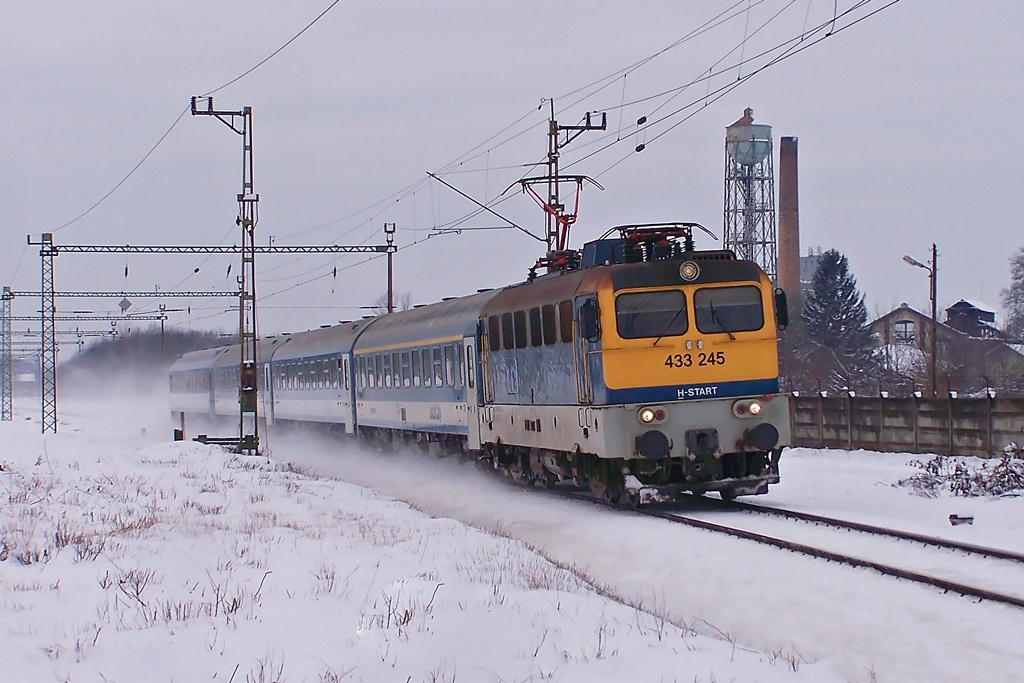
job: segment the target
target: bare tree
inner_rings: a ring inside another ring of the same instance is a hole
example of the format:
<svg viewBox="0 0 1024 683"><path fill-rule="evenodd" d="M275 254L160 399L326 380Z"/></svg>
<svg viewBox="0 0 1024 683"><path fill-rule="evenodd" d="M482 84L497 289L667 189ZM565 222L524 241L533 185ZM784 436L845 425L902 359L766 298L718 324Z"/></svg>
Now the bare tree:
<svg viewBox="0 0 1024 683"><path fill-rule="evenodd" d="M1001 291L1000 297L1007 314L1007 318L1004 328L1004 332L1015 340L1024 340L1024 246L1010 257L1011 286Z"/></svg>
<svg viewBox="0 0 1024 683"><path fill-rule="evenodd" d="M395 300L395 311L401 311L408 310L413 307L411 292L407 292L397 293ZM375 300L370 310L376 315L385 315L388 311L388 300L387 293L384 293Z"/></svg>

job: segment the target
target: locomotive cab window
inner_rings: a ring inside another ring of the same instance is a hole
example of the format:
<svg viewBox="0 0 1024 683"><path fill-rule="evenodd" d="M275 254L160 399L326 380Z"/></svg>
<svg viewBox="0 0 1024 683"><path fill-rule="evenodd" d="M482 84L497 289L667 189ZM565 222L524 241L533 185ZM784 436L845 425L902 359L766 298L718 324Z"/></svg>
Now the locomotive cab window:
<svg viewBox="0 0 1024 683"><path fill-rule="evenodd" d="M542 307L541 312L541 326L544 345L552 345L557 343L556 309L554 304L547 304Z"/></svg>
<svg viewBox="0 0 1024 683"><path fill-rule="evenodd" d="M511 312L501 314L502 348L505 350L511 350L515 348L515 338L513 326L513 316Z"/></svg>
<svg viewBox="0 0 1024 683"><path fill-rule="evenodd" d="M626 339L683 335L688 328L685 294L679 290L656 291L620 294L615 300L616 324L619 336Z"/></svg>
<svg viewBox="0 0 1024 683"><path fill-rule="evenodd" d="M560 335L561 343L572 343L573 317L573 306L572 301L565 300L558 304L558 312Z"/></svg>
<svg viewBox="0 0 1024 683"><path fill-rule="evenodd" d="M494 351L500 350L501 346L500 347L501 338L499 318L496 316L490 316L487 321L488 335L488 350L493 352Z"/></svg>
<svg viewBox="0 0 1024 683"><path fill-rule="evenodd" d="M540 308L533 308L529 310L530 346L535 347L542 346L542 337L541 314Z"/></svg>
<svg viewBox="0 0 1024 683"><path fill-rule="evenodd" d="M526 311L515 311L513 315L514 321L514 340L516 349L526 348L527 344L527 338Z"/></svg>
<svg viewBox="0 0 1024 683"><path fill-rule="evenodd" d="M729 333L759 330L764 326L764 315L761 291L753 286L705 288L697 290L694 295L694 307L697 329L704 333L724 332Z"/></svg>

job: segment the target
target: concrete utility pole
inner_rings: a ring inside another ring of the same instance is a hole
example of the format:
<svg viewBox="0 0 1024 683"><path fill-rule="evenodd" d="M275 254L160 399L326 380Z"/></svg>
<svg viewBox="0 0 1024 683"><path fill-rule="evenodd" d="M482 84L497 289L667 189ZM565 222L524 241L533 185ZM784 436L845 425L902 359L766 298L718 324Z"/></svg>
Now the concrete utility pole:
<svg viewBox="0 0 1024 683"><path fill-rule="evenodd" d="M937 245L933 243L931 249L931 256L930 265L926 265L907 255L902 256L905 263L927 270L929 274L929 293L931 309L930 340L930 376L931 392L933 396L938 396L937 371Z"/></svg>

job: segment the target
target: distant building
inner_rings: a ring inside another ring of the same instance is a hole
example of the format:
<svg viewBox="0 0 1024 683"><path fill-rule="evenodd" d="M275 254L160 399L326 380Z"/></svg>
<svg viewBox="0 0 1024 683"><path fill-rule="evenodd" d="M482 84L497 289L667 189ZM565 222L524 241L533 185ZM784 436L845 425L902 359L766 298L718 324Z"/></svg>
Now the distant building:
<svg viewBox="0 0 1024 683"><path fill-rule="evenodd" d="M997 315L994 309L984 304L962 299L945 310L945 324L973 338L992 339L1007 339L1006 335L996 327Z"/></svg>
<svg viewBox="0 0 1024 683"><path fill-rule="evenodd" d="M809 292L811 288L815 271L816 271L822 255L822 250L820 246L816 250L808 249L807 256L800 256L800 275L801 291L805 293Z"/></svg>
<svg viewBox="0 0 1024 683"><path fill-rule="evenodd" d="M948 321L936 323L936 332L939 385L962 391L969 391L988 386L1021 386L1024 381L1024 346L1009 344L994 326L994 313L963 300L946 310L954 312ZM873 321L870 326L883 347L909 346L914 348L926 358L930 352L931 317L904 304ZM959 324L975 332L971 334L955 327Z"/></svg>

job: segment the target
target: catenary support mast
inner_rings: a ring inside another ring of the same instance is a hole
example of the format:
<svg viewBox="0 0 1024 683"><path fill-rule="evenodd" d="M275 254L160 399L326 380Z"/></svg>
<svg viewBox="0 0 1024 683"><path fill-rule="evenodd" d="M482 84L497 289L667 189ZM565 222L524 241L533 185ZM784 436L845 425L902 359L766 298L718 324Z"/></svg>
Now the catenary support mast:
<svg viewBox="0 0 1024 683"><path fill-rule="evenodd" d="M258 219L258 194L254 193L253 175L252 108L247 106L240 110L214 110L213 97L193 97L191 101L191 115L214 116L243 139L242 180L241 192L237 196L239 214L235 224L241 227L241 258L239 328L240 347L238 451L256 454L259 450L259 423L258 398L259 376L257 348L258 342L255 279L255 230Z"/></svg>

